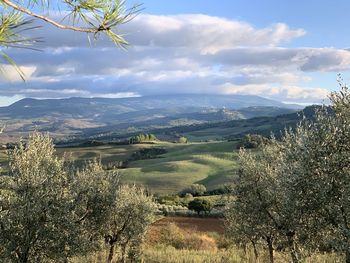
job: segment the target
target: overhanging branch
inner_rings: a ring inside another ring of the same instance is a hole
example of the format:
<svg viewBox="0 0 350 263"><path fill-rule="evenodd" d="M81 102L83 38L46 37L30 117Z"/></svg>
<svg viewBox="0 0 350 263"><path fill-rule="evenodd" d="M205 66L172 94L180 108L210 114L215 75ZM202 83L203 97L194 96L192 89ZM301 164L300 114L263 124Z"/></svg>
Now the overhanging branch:
<svg viewBox="0 0 350 263"><path fill-rule="evenodd" d="M53 25L58 28L63 29L81 32L88 33L96 33L100 31L106 31L109 29L107 28L100 27L98 28L93 28L77 27L66 25L61 24L53 20L46 16L41 15L33 12L18 5L8 0L1 0L3 3L18 11L29 15L36 18L40 19Z"/></svg>

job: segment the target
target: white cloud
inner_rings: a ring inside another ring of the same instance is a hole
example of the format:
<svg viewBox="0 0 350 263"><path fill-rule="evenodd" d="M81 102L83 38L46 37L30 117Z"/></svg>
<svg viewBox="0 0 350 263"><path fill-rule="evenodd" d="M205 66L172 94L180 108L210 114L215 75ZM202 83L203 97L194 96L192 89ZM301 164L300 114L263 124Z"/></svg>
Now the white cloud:
<svg viewBox="0 0 350 263"><path fill-rule="evenodd" d="M112 97L172 93L221 93L254 94L285 101L320 101L329 90L308 85L311 79L308 72L334 72L350 69L350 51L332 48L298 48L282 47L287 43L306 34L303 29L294 29L285 24L280 23L258 28L246 22L198 14L163 16L142 14L121 29L123 33L128 33L127 38L133 45L126 51L116 48L105 38L90 46L86 35L59 30L47 25L40 31L45 40L42 53L26 50L10 50L9 52L27 73L28 81L24 84L18 81L18 77L11 68L10 76L16 80L9 86L7 82L0 82L0 96L11 96L16 95L32 97L47 97L90 96Z"/></svg>
<svg viewBox="0 0 350 263"><path fill-rule="evenodd" d="M266 84L256 85L235 85L228 83L221 86L225 94L238 94L259 95L264 97L268 97L276 99L283 97L287 101L294 101L315 102L313 101L319 102L322 100L326 99L329 94L329 90L321 88L316 88L292 86L282 86L278 87L274 86L270 86Z"/></svg>
<svg viewBox="0 0 350 263"><path fill-rule="evenodd" d="M202 53L215 53L221 50L244 46L274 46L284 42L288 42L295 38L303 36L306 32L302 29L291 29L285 24L280 23L272 25L262 29L256 28L245 22L210 16L199 14L190 14L188 15L160 16L152 15L140 15L125 28L125 32L130 32L130 42L136 45L166 47L176 47L193 48L198 50ZM139 34L132 33L137 31Z"/></svg>

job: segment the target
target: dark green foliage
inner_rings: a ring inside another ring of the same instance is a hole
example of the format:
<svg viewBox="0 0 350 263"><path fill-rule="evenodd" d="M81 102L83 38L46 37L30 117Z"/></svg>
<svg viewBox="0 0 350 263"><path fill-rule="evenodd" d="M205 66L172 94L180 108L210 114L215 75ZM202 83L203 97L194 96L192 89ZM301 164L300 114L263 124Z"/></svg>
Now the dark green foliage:
<svg viewBox="0 0 350 263"><path fill-rule="evenodd" d="M200 184L193 184L189 187L184 189L180 192L179 191L179 196L183 197L188 193L192 195L193 196L199 196L203 195L206 191L206 187L204 185Z"/></svg>
<svg viewBox="0 0 350 263"><path fill-rule="evenodd" d="M10 142L8 143L6 143L6 149L10 149L8 150L13 149L14 149L20 145L18 143Z"/></svg>
<svg viewBox="0 0 350 263"><path fill-rule="evenodd" d="M124 169L128 167L129 161L127 160L122 160L124 161L119 161L109 162L108 164L104 165L104 168L107 170L111 170L116 168L119 169Z"/></svg>
<svg viewBox="0 0 350 263"><path fill-rule="evenodd" d="M159 148L153 147L151 148L145 148L138 150L140 151L134 152L131 156L130 161L138 160L142 160L149 159L159 158L159 154L160 155L167 153L167 150L163 148Z"/></svg>
<svg viewBox="0 0 350 263"><path fill-rule="evenodd" d="M87 141L80 144L79 143L79 147L88 147L97 146L101 146L106 145L103 142L95 140L89 140Z"/></svg>
<svg viewBox="0 0 350 263"><path fill-rule="evenodd" d="M204 199L195 198L195 199L189 202L188 204L188 208L191 210L195 211L199 215L201 212L208 213L212 210L213 206L213 204L211 201Z"/></svg>
<svg viewBox="0 0 350 263"><path fill-rule="evenodd" d="M207 190L204 194L205 196L216 195L221 195L228 194L232 191L231 186L227 185L211 190Z"/></svg>
<svg viewBox="0 0 350 263"><path fill-rule="evenodd" d="M158 196L156 199L157 203L167 205L173 206L174 205L183 205L187 206L188 202L185 202L187 201L181 199L179 196L175 195L166 195L164 196Z"/></svg>
<svg viewBox="0 0 350 263"><path fill-rule="evenodd" d="M135 144L144 142L153 141L157 140L156 136L153 134L142 134L144 133L137 135L130 138L129 141L130 144Z"/></svg>
<svg viewBox="0 0 350 263"><path fill-rule="evenodd" d="M263 136L256 134L247 134L241 139L240 140L237 145L237 149L243 148L250 149L257 148L265 145L269 143L270 141L269 139Z"/></svg>

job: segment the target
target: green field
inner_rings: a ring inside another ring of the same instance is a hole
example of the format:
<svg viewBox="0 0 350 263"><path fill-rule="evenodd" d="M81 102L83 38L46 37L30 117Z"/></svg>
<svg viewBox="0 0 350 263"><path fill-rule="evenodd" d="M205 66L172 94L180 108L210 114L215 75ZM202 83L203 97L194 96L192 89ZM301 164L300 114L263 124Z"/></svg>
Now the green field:
<svg viewBox="0 0 350 263"><path fill-rule="evenodd" d="M111 146L59 148L58 151L60 154L67 153L69 158L72 158L78 166L82 165L86 160L95 158L100 159L104 165L112 164L118 161L129 159L132 153L137 151L143 148L158 147L166 149L167 153L161 155L157 158L144 160L130 161L127 169L120 169L120 173L122 182L141 184L145 186L154 192L161 193L172 193L177 192L193 183L197 183L204 184L209 189L214 189L220 186L231 182L235 174L237 154L235 147L236 142L229 142L222 141L215 142L180 144L162 142L158 142L154 144L143 144Z"/></svg>

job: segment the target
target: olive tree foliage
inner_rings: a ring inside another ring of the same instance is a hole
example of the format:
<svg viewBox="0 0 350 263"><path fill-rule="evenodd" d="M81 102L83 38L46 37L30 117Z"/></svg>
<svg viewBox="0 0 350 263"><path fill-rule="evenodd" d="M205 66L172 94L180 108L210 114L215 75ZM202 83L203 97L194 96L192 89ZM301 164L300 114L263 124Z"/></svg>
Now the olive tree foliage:
<svg viewBox="0 0 350 263"><path fill-rule="evenodd" d="M234 198L227 208L226 214L228 234L233 237L236 244L246 246L249 242L253 245L255 256L258 257L257 244L264 241L269 250L270 256L270 262L273 262L273 248L275 240L278 235L277 227L282 219L280 213L280 204L281 200L275 191L278 187L276 168L274 164L277 153L276 148L271 145L262 149L261 154L254 154L243 149L239 153L240 168L233 192Z"/></svg>
<svg viewBox="0 0 350 263"><path fill-rule="evenodd" d="M270 233L278 246L290 250L292 262L300 262L307 253L321 249L331 249L345 254L346 262L350 262L350 233L349 228L350 204L350 91L345 85L341 85L341 90L330 95L331 105L323 107L316 112L314 120L303 120L295 130L286 130L282 139L278 141L273 139L269 145L265 145L257 152L252 152L241 150L240 155L241 169L233 192L234 200L229 206L226 214L229 230L243 241L266 239L266 233Z"/></svg>
<svg viewBox="0 0 350 263"><path fill-rule="evenodd" d="M118 199L119 177L117 170L111 170L105 171L101 163L96 161L89 161L84 168L80 170L72 176L71 187L72 188L71 195L74 206L76 216L75 221L81 229L80 233L86 242L78 244L80 250L96 250L100 249L102 244L105 230L108 226L108 221L111 214L115 212L114 208Z"/></svg>
<svg viewBox="0 0 350 263"><path fill-rule="evenodd" d="M8 176L1 176L0 201L0 255L1 261L12 262L37 262L52 259L61 261L69 255L67 248L74 248L75 238L68 233L75 232L73 224L75 216L71 208L70 190L68 186L69 174L64 168L64 160L54 156L54 150L51 138L34 133L25 147L23 143L10 154L10 171Z"/></svg>
<svg viewBox="0 0 350 263"><path fill-rule="evenodd" d="M128 251L135 251L139 248L146 229L152 220L154 211L152 198L136 187L120 186L117 170L104 171L100 162L92 161L78 171L63 158L56 156L54 146L49 136L34 132L26 143L20 143L18 147L9 152L9 174L5 176L0 176L0 262L68 262L69 258L100 250L107 241L116 246L127 247ZM113 242L109 239L109 235L113 238Z"/></svg>
<svg viewBox="0 0 350 263"><path fill-rule="evenodd" d="M346 263L350 262L350 228L349 224L350 216L350 120L350 91L344 84L339 93L332 93L330 97L332 104L333 113L324 113L321 119L323 125L318 129L324 131L325 136L320 138L320 145L322 148L322 160L318 160L317 172L313 175L319 179L318 187L312 194L310 199L316 204L317 211L322 219L322 224L327 224L327 230L332 234L324 235L328 242L330 242L331 246L346 254Z"/></svg>
<svg viewBox="0 0 350 263"><path fill-rule="evenodd" d="M264 240L269 253L270 262L274 262L274 250L278 247L289 251L293 263L300 262L305 255L311 250L320 248L324 243L319 241L323 238L322 233L329 231L327 225L318 218L325 204L320 201L327 196L316 197L315 192L322 193L324 188L318 177L320 165L324 158L322 145L328 132L322 129L323 114L329 114L319 111L317 115L317 121L313 122L305 120L297 126L295 130L286 130L280 142L272 138L269 144L262 147L256 152L241 149L239 156L240 162L239 176L235 183L234 192L234 201L229 205L226 214L230 236L235 236L236 243L250 242L254 245ZM319 231L322 229L327 231Z"/></svg>
<svg viewBox="0 0 350 263"><path fill-rule="evenodd" d="M127 262L128 258L132 262L137 262L140 258L140 253L141 245L149 226L155 220L154 216L156 209L152 196L149 196L144 189L134 185L132 186L124 185L119 188L115 199L115 203L106 219L103 231L103 235L106 243L109 247L109 253L107 262L112 262L117 248L119 262Z"/></svg>
<svg viewBox="0 0 350 263"><path fill-rule="evenodd" d="M304 121L294 132L290 131L284 136L281 151L284 157L284 172L285 176L281 178L285 190L286 198L294 201L289 208L295 213L299 213L299 224L303 226L303 230L299 235L299 242L306 248L313 249L326 248L345 253L346 257L346 262L350 262L350 246L348 222L350 214L350 116L350 91L343 83L339 92L335 92L330 95L331 104L330 108L326 107L321 108L316 114L315 121Z"/></svg>
<svg viewBox="0 0 350 263"><path fill-rule="evenodd" d="M119 27L133 19L140 12L140 5L135 5L128 9L126 1L122 0L59 0L55 1L43 0L21 0L17 1L3 0L0 3L0 55L4 61L13 65L24 80L24 74L12 59L5 53L4 49L9 48L32 48L31 46L37 42L42 41L41 39L29 37L25 34L26 31L36 29L40 30L40 28L32 24L35 19L41 20L58 28L64 30L69 30L88 34L96 39L102 34L106 35L109 39L119 47L126 47L128 44L123 35L118 32ZM50 9L63 10L64 20L55 20L54 15L55 11L50 14Z"/></svg>

